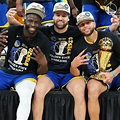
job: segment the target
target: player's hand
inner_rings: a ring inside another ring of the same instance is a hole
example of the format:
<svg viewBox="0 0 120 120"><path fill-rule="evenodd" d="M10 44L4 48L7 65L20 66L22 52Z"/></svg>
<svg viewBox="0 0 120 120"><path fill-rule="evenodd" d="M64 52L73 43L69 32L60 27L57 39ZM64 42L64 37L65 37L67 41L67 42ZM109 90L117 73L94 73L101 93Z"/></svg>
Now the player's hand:
<svg viewBox="0 0 120 120"><path fill-rule="evenodd" d="M15 17L14 16L17 12L16 13L16 8L10 8L6 14L7 19L8 18L11 17Z"/></svg>
<svg viewBox="0 0 120 120"><path fill-rule="evenodd" d="M86 59L87 55L88 54L84 54L85 50L83 50L83 51L79 53L79 55L75 57L71 63L71 66L78 67L81 65L89 64L88 63L88 59Z"/></svg>
<svg viewBox="0 0 120 120"><path fill-rule="evenodd" d="M105 79L102 81L107 84L111 83L114 77L112 73L110 72L102 72L98 75L103 75Z"/></svg>
<svg viewBox="0 0 120 120"><path fill-rule="evenodd" d="M112 32L116 31L119 26L119 22L120 22L118 17L116 16L118 15L112 15L111 21L112 23L109 28L110 28L111 33Z"/></svg>
<svg viewBox="0 0 120 120"><path fill-rule="evenodd" d="M33 57L30 58L34 60L41 66L42 65L48 64L47 63L47 61L45 56L42 52L40 48L37 46L38 47L34 47L33 50Z"/></svg>
<svg viewBox="0 0 120 120"><path fill-rule="evenodd" d="M0 46L5 47L6 47L6 43L9 42L7 40L8 36L6 35L8 32L8 30L6 30L0 33Z"/></svg>

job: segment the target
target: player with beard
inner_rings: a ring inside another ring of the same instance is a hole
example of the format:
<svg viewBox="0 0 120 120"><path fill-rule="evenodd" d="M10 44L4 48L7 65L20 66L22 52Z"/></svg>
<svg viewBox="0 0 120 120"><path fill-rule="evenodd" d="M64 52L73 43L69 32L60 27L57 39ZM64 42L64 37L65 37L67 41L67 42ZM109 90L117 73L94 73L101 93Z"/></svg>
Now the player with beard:
<svg viewBox="0 0 120 120"><path fill-rule="evenodd" d="M102 31L97 31L95 30L96 26L96 24L92 14L90 12L86 11L81 13L77 16L77 24L79 29L83 34L84 36L76 42L73 48L72 55L73 61L71 62L71 66L70 70L72 74L72 75L77 76L82 75L86 78L87 82L88 96L88 110L90 118L90 120L100 120L99 116L100 112L100 108L98 99L100 94L107 90L109 87L111 90L115 90L119 89L120 85L120 48L119 50L120 42L120 38L116 35L114 33ZM97 77L93 76L95 75L100 72L99 76ZM109 58L106 57L109 56Z"/></svg>
<svg viewBox="0 0 120 120"><path fill-rule="evenodd" d="M33 92L37 82L37 71L38 69L38 74L42 74L46 73L47 69L47 62L49 59L50 46L48 38L41 32L37 29L41 26L41 20L45 17L45 13L44 8L41 4L35 3L31 3L27 8L25 18L24 16L24 21L25 25L23 26L11 26L7 28L8 32L7 34L4 32L0 34L0 52L6 46L8 47L7 56L6 54L5 62L4 66L1 68L0 73L0 90L4 90L9 89L14 86L19 96L19 101L20 99L19 105L17 111L16 120L28 120L29 115L31 108L31 100Z"/></svg>
<svg viewBox="0 0 120 120"><path fill-rule="evenodd" d="M86 107L84 97L84 91L80 91L85 89L85 85L81 86L84 82L82 76L80 76L74 77L74 76L70 74L70 61L71 51L73 46L77 40L80 36L80 33L77 27L78 26L74 27L69 25L68 24L70 13L70 9L69 5L63 2L59 2L54 5L53 13L54 11L53 21L54 19L54 24L55 25L42 28L42 30L47 36L50 40L50 44L51 48L50 53L50 61L48 64L48 71L46 75L42 76L40 76L35 90L33 102L33 108L32 106L33 112L33 119L36 120L42 120L43 109L44 105L44 100L45 96L50 90L55 88L59 89L64 87L73 95L75 103L74 111L74 115L76 120L85 120L85 111L84 113Z"/></svg>

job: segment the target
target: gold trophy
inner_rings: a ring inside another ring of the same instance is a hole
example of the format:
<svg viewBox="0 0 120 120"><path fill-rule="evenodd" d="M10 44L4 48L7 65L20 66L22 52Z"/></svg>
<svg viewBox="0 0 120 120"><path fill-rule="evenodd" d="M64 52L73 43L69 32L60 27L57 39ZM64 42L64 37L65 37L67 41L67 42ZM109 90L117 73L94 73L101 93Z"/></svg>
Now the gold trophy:
<svg viewBox="0 0 120 120"><path fill-rule="evenodd" d="M111 39L107 37L104 38L102 38L99 42L100 47L99 54L99 72L96 74L91 76L91 78L93 78L97 80L102 80L102 82L105 78L106 77L102 74L99 73L104 72L105 72L107 66L111 57L112 53L112 52L109 51L112 49L113 43Z"/></svg>

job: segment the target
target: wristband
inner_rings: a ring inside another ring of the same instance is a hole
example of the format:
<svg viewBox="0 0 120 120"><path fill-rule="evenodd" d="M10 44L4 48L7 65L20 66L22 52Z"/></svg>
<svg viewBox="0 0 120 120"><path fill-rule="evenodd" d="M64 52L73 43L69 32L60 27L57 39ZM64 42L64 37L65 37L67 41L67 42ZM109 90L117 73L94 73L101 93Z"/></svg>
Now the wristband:
<svg viewBox="0 0 120 120"><path fill-rule="evenodd" d="M72 7L71 10L75 8L77 7Z"/></svg>
<svg viewBox="0 0 120 120"><path fill-rule="evenodd" d="M115 78L117 76L114 71L110 72L112 73Z"/></svg>

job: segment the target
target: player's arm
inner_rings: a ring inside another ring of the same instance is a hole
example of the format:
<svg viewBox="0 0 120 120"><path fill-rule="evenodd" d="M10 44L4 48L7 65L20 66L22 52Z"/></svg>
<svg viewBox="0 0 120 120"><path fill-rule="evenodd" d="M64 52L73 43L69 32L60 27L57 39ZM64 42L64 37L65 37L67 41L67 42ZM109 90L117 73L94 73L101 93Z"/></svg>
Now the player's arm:
<svg viewBox="0 0 120 120"><path fill-rule="evenodd" d="M79 11L77 7L75 5L73 0L68 0L68 2L72 11L72 14L75 19L76 17L79 13Z"/></svg>
<svg viewBox="0 0 120 120"><path fill-rule="evenodd" d="M25 16L24 15L24 9L22 4L22 0L16 0L16 4L17 14L21 17Z"/></svg>

